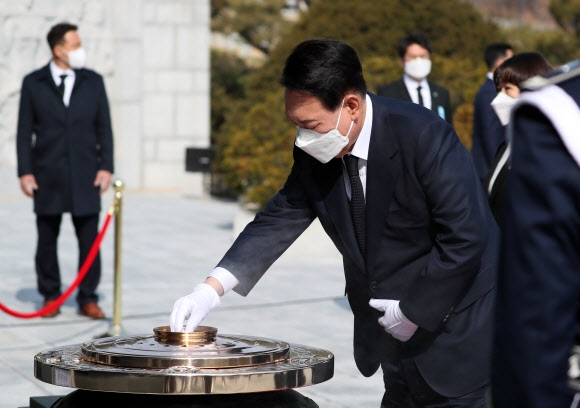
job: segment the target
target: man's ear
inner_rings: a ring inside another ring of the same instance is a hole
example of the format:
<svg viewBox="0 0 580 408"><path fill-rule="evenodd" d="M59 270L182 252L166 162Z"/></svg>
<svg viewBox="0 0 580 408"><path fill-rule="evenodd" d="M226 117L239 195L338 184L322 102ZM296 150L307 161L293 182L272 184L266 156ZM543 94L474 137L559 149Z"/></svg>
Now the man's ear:
<svg viewBox="0 0 580 408"><path fill-rule="evenodd" d="M359 117L362 103L364 101L360 95L354 94L348 94L345 98L345 106L349 115L351 116L351 120L355 120Z"/></svg>
<svg viewBox="0 0 580 408"><path fill-rule="evenodd" d="M56 44L53 48L52 50L53 56L60 58L62 58L61 59L66 57L66 54L63 48L62 44Z"/></svg>

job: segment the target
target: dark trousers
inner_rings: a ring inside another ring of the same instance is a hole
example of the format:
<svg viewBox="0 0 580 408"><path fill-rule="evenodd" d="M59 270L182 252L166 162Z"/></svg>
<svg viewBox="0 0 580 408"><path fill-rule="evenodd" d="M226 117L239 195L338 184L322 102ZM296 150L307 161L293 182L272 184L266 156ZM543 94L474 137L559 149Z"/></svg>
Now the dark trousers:
<svg viewBox="0 0 580 408"><path fill-rule="evenodd" d="M486 397L487 387L483 387L463 396L453 398L449 398L439 394L431 388L423 378L412 359L401 360L398 364L385 363L381 364L383 371L385 386L385 392L381 404L381 408L484 408L486 405Z"/></svg>
<svg viewBox="0 0 580 408"><path fill-rule="evenodd" d="M61 284L60 273L57 255L57 243L61 225L62 215L37 215L36 221L38 235L37 248L35 260L38 289L41 295L47 300L53 300L61 296ZM72 216L74 226L78 242L79 258L79 268L85 260L98 232L99 214L78 217ZM101 269L99 253L97 255L92 266L79 286L76 300L80 307L88 303L98 301L96 289L100 280Z"/></svg>

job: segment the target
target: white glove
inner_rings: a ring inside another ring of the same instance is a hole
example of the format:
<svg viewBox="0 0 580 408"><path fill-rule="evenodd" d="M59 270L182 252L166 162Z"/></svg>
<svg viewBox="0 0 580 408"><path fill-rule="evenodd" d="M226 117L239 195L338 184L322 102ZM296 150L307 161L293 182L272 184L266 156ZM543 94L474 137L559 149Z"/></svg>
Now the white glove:
<svg viewBox="0 0 580 408"><path fill-rule="evenodd" d="M193 332L200 322L204 319L211 309L217 307L220 303L220 298L216 290L206 283L201 283L195 286L192 293L179 299L174 303L173 310L170 317L170 328L172 332L184 332L185 319L189 319L185 331L188 332Z"/></svg>
<svg viewBox="0 0 580 408"><path fill-rule="evenodd" d="M400 308L398 300L384 299L371 299L369 303L370 306L384 313L384 316L378 319L379 324L384 327L385 331L401 342L405 342L411 338L417 329L419 327L405 317Z"/></svg>

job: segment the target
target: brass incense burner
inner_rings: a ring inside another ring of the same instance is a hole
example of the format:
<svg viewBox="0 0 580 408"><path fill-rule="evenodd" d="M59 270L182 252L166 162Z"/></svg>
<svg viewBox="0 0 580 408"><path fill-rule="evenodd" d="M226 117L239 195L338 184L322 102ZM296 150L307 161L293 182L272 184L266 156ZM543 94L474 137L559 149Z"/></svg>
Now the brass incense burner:
<svg viewBox="0 0 580 408"><path fill-rule="evenodd" d="M248 393L287 389L317 384L332 378L334 367L334 357L331 352L313 347L292 344L272 339L228 334L218 335L215 327L201 326L189 333L171 332L167 326L153 328L154 335L103 338L83 343L44 350L35 356L35 378L56 385L96 391L142 394L223 394Z"/></svg>

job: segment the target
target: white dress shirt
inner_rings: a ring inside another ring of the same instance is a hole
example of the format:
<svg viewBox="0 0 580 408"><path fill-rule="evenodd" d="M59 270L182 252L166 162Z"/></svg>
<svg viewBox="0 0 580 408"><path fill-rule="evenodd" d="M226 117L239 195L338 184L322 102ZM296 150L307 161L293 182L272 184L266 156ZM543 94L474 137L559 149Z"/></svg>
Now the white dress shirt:
<svg viewBox="0 0 580 408"><path fill-rule="evenodd" d="M64 91L63 100L64 105L68 107L69 105L72 92L76 77L75 71L71 69L63 70L55 64L52 59L49 65L52 77L57 87L61 85L61 75L67 75L64 81L65 87Z"/></svg>
<svg viewBox="0 0 580 408"><path fill-rule="evenodd" d="M404 73L403 80L409 93L413 102L417 104L419 103L417 91L417 87L421 85L421 94L423 101L423 105L428 109L432 109L432 103L430 89L428 82L426 78L419 82L416 81Z"/></svg>
<svg viewBox="0 0 580 408"><path fill-rule="evenodd" d="M372 103L370 98L366 97L366 111L363 126L350 154L359 158L358 163L359 173L365 197L366 199L366 188L367 166L368 154L372 127L373 113ZM344 182L348 198L351 199L351 186L349 176L343 159L343 174Z"/></svg>

